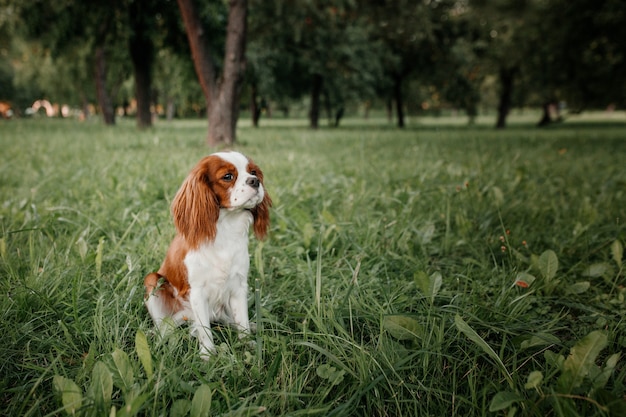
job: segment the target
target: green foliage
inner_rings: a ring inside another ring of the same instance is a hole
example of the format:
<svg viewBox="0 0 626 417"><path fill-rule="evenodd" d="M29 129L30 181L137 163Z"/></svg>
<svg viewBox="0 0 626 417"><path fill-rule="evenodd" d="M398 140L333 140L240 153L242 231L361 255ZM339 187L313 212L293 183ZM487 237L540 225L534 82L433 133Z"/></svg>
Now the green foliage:
<svg viewBox="0 0 626 417"><path fill-rule="evenodd" d="M470 326L457 314L454 318L454 322L457 329L484 351L496 364L511 387L514 385L512 377L502 360L489 344Z"/></svg>
<svg viewBox="0 0 626 417"><path fill-rule="evenodd" d="M274 203L269 239L260 243L251 238L250 311L257 333L243 340L227 327L213 328L218 353L207 362L199 358L197 342L184 327L159 336L143 307L143 276L159 267L174 232L168 207L181 181L200 156L210 152L204 147L205 121L178 121L138 132L125 120L112 130L97 124L58 120L13 120L0 125L0 333L0 401L6 415L136 415L437 415L624 416L626 372L622 353L626 347L623 244L626 240L623 211L626 206L623 126L586 122L537 131L521 123L508 132L493 132L480 117L475 127L463 129L428 118L402 132L386 129L382 120L346 120L346 128L311 131L297 127L307 123L275 120L260 130L241 125L239 150L253 157L262 168Z"/></svg>

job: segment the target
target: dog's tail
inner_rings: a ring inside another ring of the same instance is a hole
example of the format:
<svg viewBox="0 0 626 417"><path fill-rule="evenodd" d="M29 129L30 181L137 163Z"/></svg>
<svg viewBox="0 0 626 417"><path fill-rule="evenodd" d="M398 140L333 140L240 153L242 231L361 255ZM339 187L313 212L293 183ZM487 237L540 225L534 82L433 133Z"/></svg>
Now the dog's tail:
<svg viewBox="0 0 626 417"><path fill-rule="evenodd" d="M183 306L179 297L178 291L170 284L166 277L156 272L152 272L144 277L144 285L146 292L144 298L145 303L154 321L159 325L162 320L168 316L173 318L177 321L177 314L183 310Z"/></svg>

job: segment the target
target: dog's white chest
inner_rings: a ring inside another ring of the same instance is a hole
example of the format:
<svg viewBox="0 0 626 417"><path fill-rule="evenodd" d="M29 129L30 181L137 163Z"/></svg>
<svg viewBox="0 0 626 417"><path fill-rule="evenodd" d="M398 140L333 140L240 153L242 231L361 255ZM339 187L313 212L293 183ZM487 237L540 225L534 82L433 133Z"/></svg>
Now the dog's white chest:
<svg viewBox="0 0 626 417"><path fill-rule="evenodd" d="M211 304L225 304L233 292L237 292L247 288L247 276L249 268L248 237L248 229L252 219L249 212L231 213L220 213L217 235L214 241L201 244L197 249L187 253L184 261L188 275L188 281L192 292L202 293L204 298Z"/></svg>

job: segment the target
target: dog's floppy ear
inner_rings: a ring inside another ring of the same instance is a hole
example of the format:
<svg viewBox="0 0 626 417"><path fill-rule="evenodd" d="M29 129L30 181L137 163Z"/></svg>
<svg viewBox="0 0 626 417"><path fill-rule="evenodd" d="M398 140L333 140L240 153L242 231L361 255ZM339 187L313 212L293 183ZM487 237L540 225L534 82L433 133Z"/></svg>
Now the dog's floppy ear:
<svg viewBox="0 0 626 417"><path fill-rule="evenodd" d="M253 215L254 220L253 225L254 232L257 238L261 240L265 238L267 234L269 228L270 222L270 217L269 210L272 205L272 201L269 195L266 191L263 199L261 203L251 210Z"/></svg>
<svg viewBox="0 0 626 417"><path fill-rule="evenodd" d="M202 164L198 164L192 171L185 180L178 191L172 203L172 212L174 223L178 231L193 248L197 248L203 240L214 241L217 231L217 221L219 217L219 205L217 197L211 188L206 177L207 173L202 168Z"/></svg>
<svg viewBox="0 0 626 417"><path fill-rule="evenodd" d="M253 217L253 229L255 234L258 239L262 240L266 237L270 223L270 209L272 206L272 201L263 183L264 178L263 173L258 166L251 162L251 163L256 171L256 176L263 185L264 195L262 202L251 210Z"/></svg>

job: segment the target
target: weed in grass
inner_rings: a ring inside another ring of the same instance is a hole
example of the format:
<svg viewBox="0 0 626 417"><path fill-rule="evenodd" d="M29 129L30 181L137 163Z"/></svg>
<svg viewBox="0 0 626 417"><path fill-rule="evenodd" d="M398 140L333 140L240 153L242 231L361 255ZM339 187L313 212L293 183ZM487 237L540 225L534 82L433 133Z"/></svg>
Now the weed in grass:
<svg viewBox="0 0 626 417"><path fill-rule="evenodd" d="M240 128L238 148L264 167L267 186L274 200L273 223L268 242L252 242L250 313L257 326L253 346L225 329L214 330L219 353L207 363L199 358L197 342L182 327L161 338L154 333L142 303L142 277L157 266L173 233L168 203L188 170L205 153L203 121L177 121L140 132L124 121L113 129L61 120L15 120L0 126L0 315L0 402L7 415L381 415L624 415L626 324L623 254L626 208L623 125L563 125L546 131L520 126L508 131L438 125L431 121L400 131L369 125L363 130L354 119L346 128L312 132L281 120L267 123L262 129Z"/></svg>

